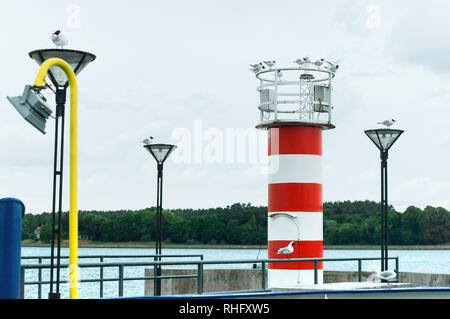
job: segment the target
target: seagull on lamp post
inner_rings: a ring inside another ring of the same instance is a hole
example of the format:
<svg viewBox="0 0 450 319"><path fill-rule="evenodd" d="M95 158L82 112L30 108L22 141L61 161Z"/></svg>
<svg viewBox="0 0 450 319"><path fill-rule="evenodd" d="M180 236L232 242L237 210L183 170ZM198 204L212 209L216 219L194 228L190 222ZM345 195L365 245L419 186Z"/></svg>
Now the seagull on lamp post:
<svg viewBox="0 0 450 319"><path fill-rule="evenodd" d="M64 33L63 34L60 30L56 30L51 36L52 41L56 46L58 49L58 46L62 48L61 49L68 44L68 39Z"/></svg>
<svg viewBox="0 0 450 319"><path fill-rule="evenodd" d="M143 140L142 142L143 144L148 145L152 143L153 142L153 138L151 135L150 137Z"/></svg>
<svg viewBox="0 0 450 319"><path fill-rule="evenodd" d="M379 124L384 125L388 128L394 124L395 121L396 123L396 120L394 119L389 119L391 120L386 120L382 122L378 122L375 124Z"/></svg>

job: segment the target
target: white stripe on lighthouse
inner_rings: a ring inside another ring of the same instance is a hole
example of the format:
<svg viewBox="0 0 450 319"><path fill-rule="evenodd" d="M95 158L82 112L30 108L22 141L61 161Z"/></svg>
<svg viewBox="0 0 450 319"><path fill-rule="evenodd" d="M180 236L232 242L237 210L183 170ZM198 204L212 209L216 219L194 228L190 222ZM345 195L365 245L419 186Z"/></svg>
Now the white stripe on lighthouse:
<svg viewBox="0 0 450 319"><path fill-rule="evenodd" d="M282 154L280 155L273 155L269 156L269 163L268 182L269 184L280 183L313 183L322 184L322 155L302 154Z"/></svg>
<svg viewBox="0 0 450 319"><path fill-rule="evenodd" d="M323 240L323 227L322 223L323 217L323 212L270 212L268 219L268 241L275 240Z"/></svg>
<svg viewBox="0 0 450 319"><path fill-rule="evenodd" d="M302 286L300 285L310 285L314 284L314 269L293 270L287 269L271 269L268 273L268 281L269 287L286 288L297 288ZM323 284L323 269L318 269L317 271L318 277L317 275L318 284Z"/></svg>

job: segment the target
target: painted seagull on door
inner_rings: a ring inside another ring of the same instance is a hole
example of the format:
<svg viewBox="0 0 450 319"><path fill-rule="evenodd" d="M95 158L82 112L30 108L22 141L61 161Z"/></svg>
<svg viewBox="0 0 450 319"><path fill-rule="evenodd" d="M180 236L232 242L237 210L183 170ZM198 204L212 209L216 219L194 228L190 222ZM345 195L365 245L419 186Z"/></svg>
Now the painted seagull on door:
<svg viewBox="0 0 450 319"><path fill-rule="evenodd" d="M294 250L295 241L291 241L288 246L273 250L277 252L277 254L291 254Z"/></svg>

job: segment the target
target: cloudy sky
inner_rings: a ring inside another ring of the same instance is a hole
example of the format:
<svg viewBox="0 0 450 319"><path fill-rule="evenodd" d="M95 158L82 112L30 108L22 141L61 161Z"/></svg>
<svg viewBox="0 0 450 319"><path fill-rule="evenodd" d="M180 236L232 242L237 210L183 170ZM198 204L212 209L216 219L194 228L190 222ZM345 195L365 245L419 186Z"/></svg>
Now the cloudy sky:
<svg viewBox="0 0 450 319"><path fill-rule="evenodd" d="M54 120L48 122L46 135L41 134L22 119L5 97L22 93L24 84L33 84L39 66L27 56L34 49L54 47L49 37L57 28L65 31L70 41L68 48L93 52L98 58L79 75L79 210L138 209L156 205L156 164L139 142L150 135L161 142L181 143L180 132L187 133L192 145L196 145L190 154L179 148L165 164L164 187L164 208L205 208L229 205L238 202L267 205L266 175L261 174L260 163L264 161L265 132L258 132L258 162L251 159L222 161L207 156L208 145L215 137L223 135L223 154L234 151L225 140L226 132L238 129L253 130L258 121L256 79L248 69L249 64L272 58L281 66L289 66L299 57L342 59L334 83L334 129L323 132L324 170L323 201L364 200L380 200L380 173L379 152L362 131L385 119L394 118L398 121L395 127L406 130L389 153L389 203L402 212L409 205L450 207L450 104L450 44L446 35L450 33L450 23L445 13L450 10L449 1L434 1L432 6L423 1L192 1L1 1L0 38L3 47L0 53L0 197L16 197L24 201L28 212L38 213L51 210ZM63 210L68 210L68 150L66 146ZM69 133L67 124L66 136L67 146ZM52 107L54 98L48 94Z"/></svg>

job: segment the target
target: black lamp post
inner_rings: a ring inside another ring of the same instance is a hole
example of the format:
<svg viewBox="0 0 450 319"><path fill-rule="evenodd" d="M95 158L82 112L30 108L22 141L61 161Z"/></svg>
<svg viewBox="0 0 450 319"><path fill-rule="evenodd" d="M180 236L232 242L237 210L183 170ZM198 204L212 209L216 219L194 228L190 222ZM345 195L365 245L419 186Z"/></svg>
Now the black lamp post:
<svg viewBox="0 0 450 319"><path fill-rule="evenodd" d="M388 193L387 170L388 151L404 131L403 130L389 129L372 129L370 130L366 130L365 133L377 147L380 151L381 165L381 233L381 271L388 270Z"/></svg>
<svg viewBox="0 0 450 319"><path fill-rule="evenodd" d="M162 248L162 198L163 176L163 164L170 154L176 147L175 145L167 144L153 144L145 144L144 147L150 152L157 162L157 212L156 216L157 226L156 251L157 258L154 260L161 261ZM161 295L161 278L157 278L155 281L154 290L154 295ZM156 276L159 277L161 276L161 265L157 265L156 270Z"/></svg>
<svg viewBox="0 0 450 319"><path fill-rule="evenodd" d="M60 299L59 287L60 273L61 228L62 196L63 166L64 134L64 126L66 94L68 83L68 79L63 70L56 66L52 66L47 74L55 87L56 103L55 131L54 158L53 188L52 211L52 232L50 268L50 286L49 299ZM96 56L90 53L82 51L65 49L42 49L29 52L29 56L33 59L40 65L46 60L50 58L60 58L66 61L72 68L77 76L86 65L95 60ZM53 288L54 282L53 278L55 237L56 232L58 234L57 243L57 259L56 274L56 292L53 292ZM59 175L58 219L57 222L58 226L56 231L55 226L56 197L57 179ZM60 144L58 151L58 140ZM61 121L61 128L58 127ZM58 154L59 156L59 166L58 163Z"/></svg>

